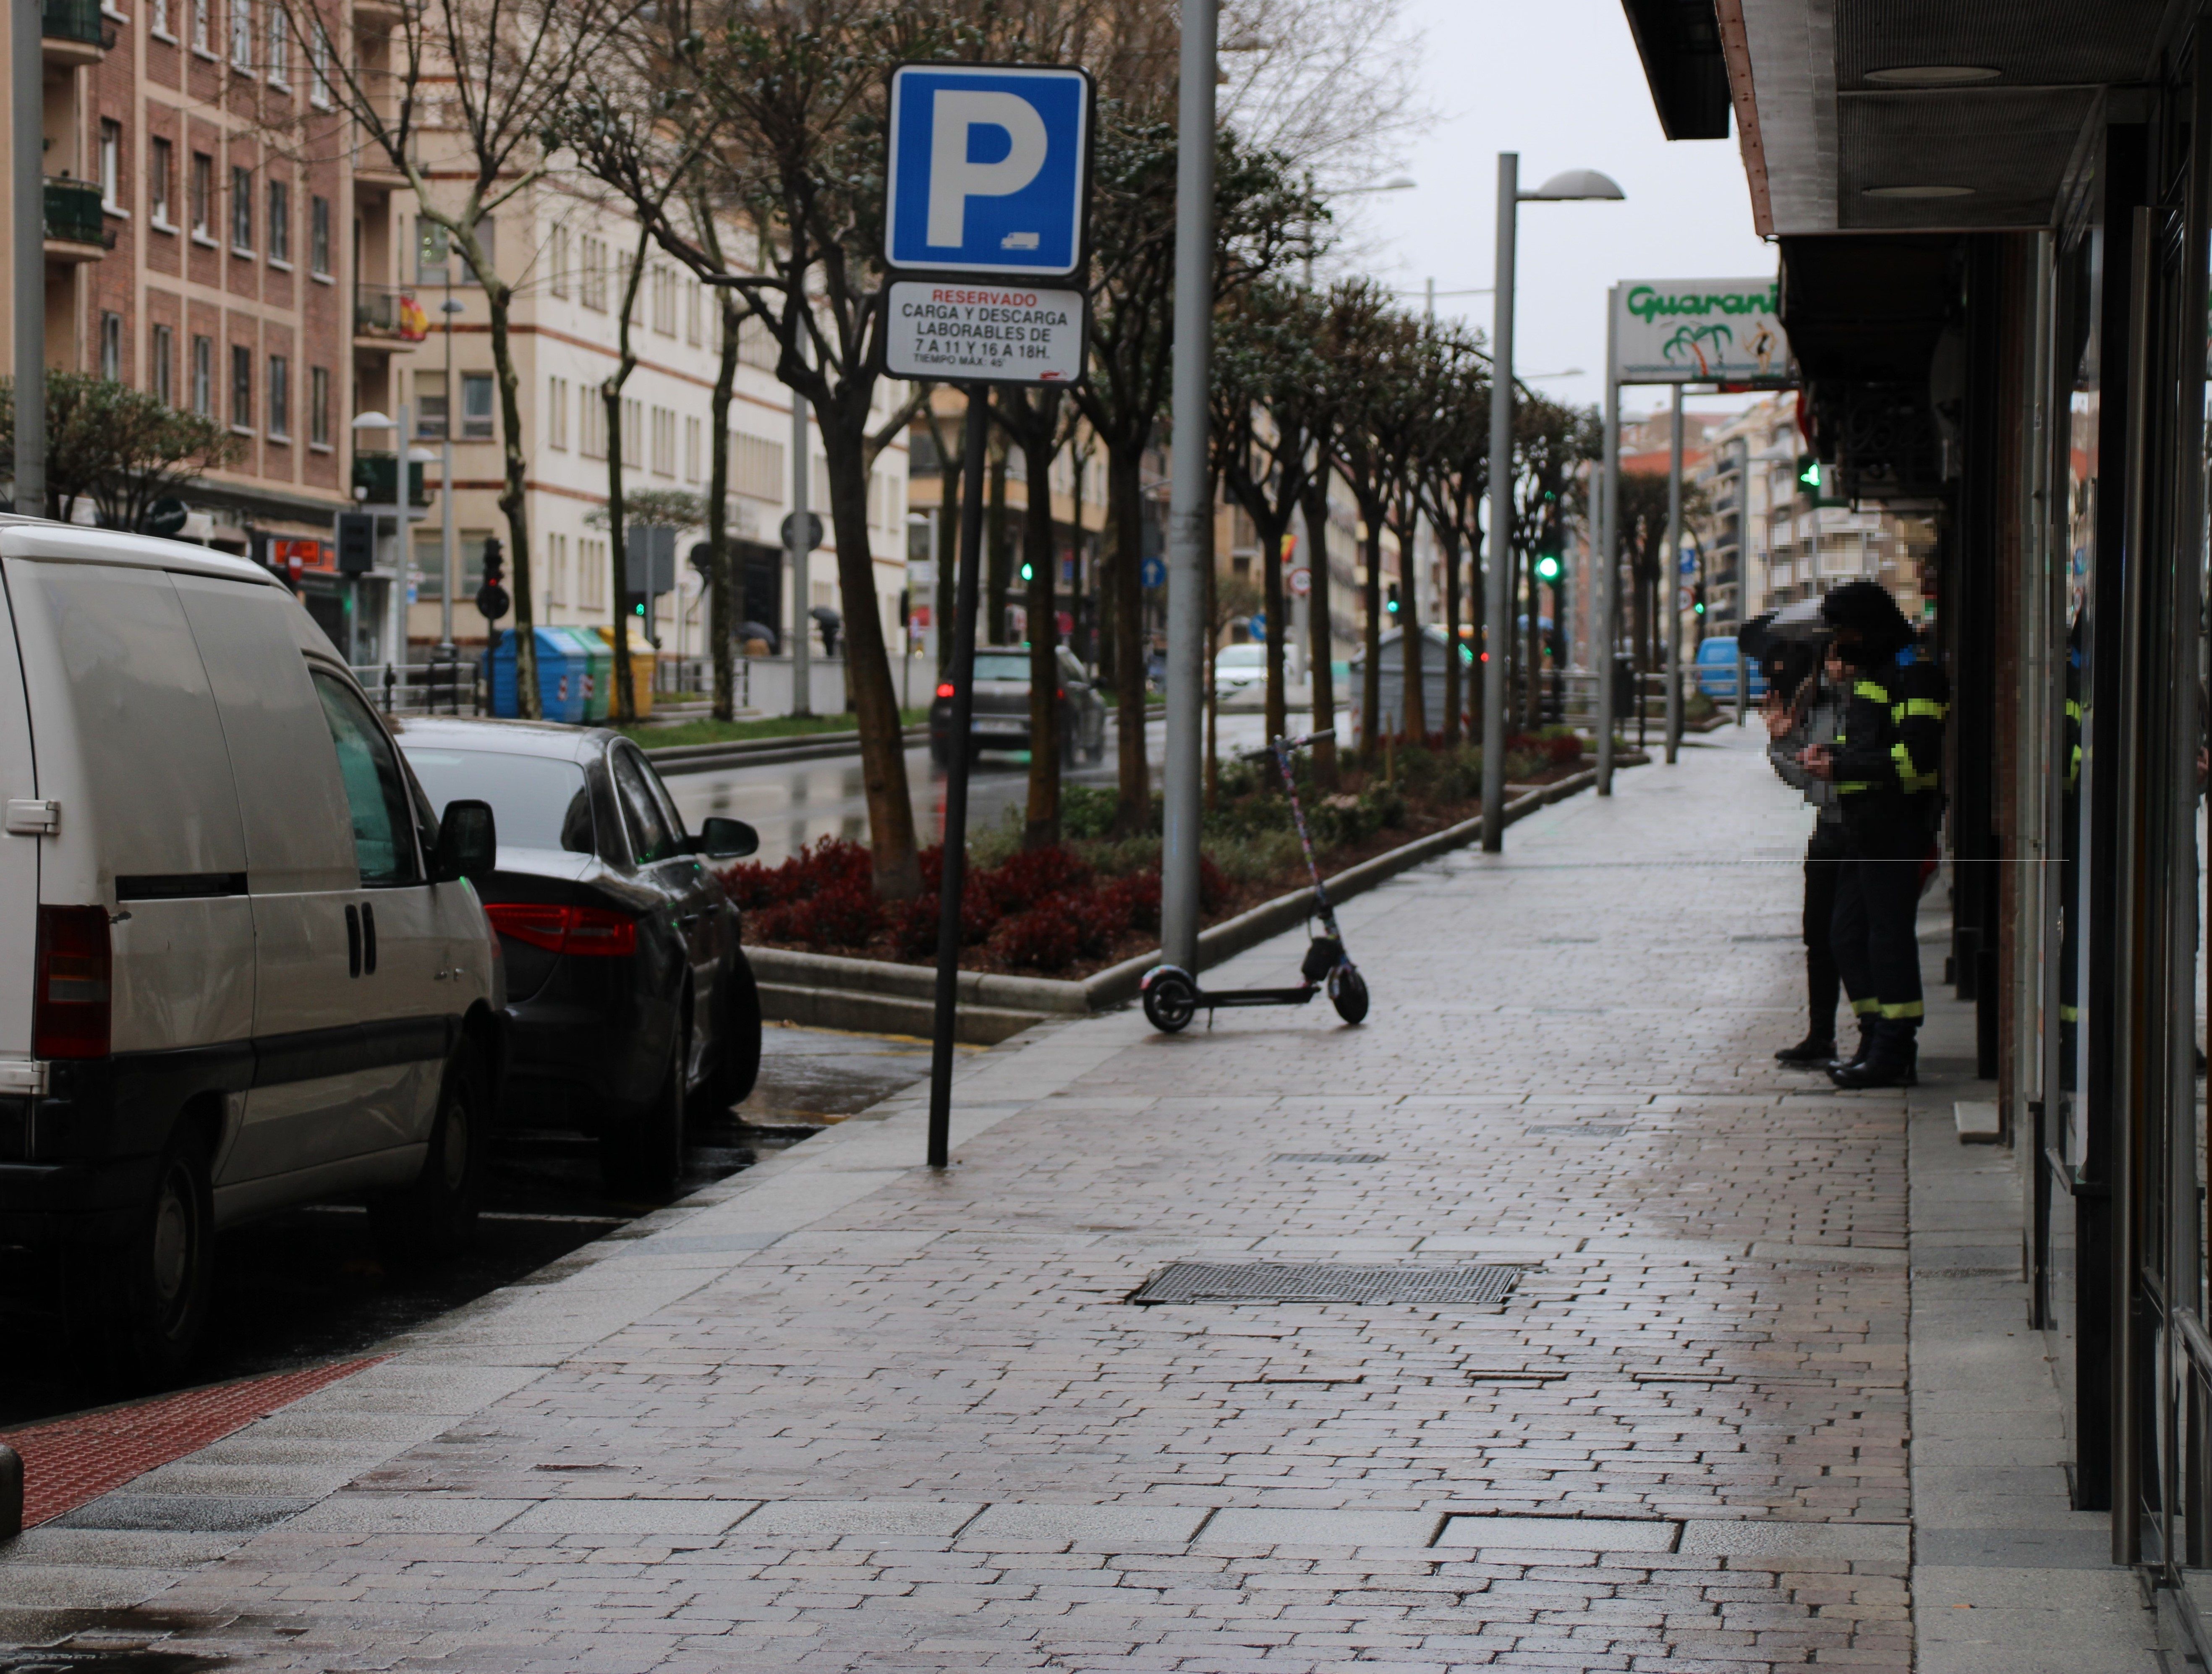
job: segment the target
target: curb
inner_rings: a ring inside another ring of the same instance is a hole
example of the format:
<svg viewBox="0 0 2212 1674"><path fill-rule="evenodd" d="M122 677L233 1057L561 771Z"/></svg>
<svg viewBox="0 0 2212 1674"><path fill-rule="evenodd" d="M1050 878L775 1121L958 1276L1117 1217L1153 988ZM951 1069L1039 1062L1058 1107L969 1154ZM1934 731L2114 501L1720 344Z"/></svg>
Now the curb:
<svg viewBox="0 0 2212 1674"><path fill-rule="evenodd" d="M644 750L644 753L663 776L710 770L728 766L767 764L857 755L860 751L860 733L852 731L785 738L769 738ZM929 730L926 724L902 728L902 742L908 746L928 740Z"/></svg>
<svg viewBox="0 0 2212 1674"><path fill-rule="evenodd" d="M934 1027L934 971L929 967L761 947L744 949L758 985L763 1019L862 1032L928 1037ZM966 1044L995 1044L1039 1022L1088 1015L1117 1007L1137 996L1143 976L1160 962L1155 948L1078 981L965 971L957 974L956 1040ZM1261 904L1203 931L1199 939L1199 971L1205 971L1304 922L1312 914L1311 890L1300 889ZM1332 902L1339 905L1410 868L1480 840L1483 824L1479 815L1360 862L1325 880ZM1551 785L1530 788L1505 804L1506 825L1595 784L1595 770L1584 770Z"/></svg>

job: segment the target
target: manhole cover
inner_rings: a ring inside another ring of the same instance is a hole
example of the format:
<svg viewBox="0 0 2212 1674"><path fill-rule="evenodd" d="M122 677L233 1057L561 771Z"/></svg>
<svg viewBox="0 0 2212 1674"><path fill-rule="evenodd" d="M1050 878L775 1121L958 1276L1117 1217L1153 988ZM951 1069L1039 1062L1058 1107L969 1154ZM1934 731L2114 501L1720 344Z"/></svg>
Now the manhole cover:
<svg viewBox="0 0 2212 1674"><path fill-rule="evenodd" d="M1377 1164L1386 1160L1382 1155L1376 1154L1277 1154L1270 1160L1276 1163L1333 1165L1361 1165Z"/></svg>
<svg viewBox="0 0 2212 1674"><path fill-rule="evenodd" d="M1519 1265L1480 1264L1449 1267L1360 1266L1340 1263L1221 1263L1179 1261L1159 1272L1130 1300L1136 1304L1334 1302L1495 1305L1506 1300L1526 1269Z"/></svg>

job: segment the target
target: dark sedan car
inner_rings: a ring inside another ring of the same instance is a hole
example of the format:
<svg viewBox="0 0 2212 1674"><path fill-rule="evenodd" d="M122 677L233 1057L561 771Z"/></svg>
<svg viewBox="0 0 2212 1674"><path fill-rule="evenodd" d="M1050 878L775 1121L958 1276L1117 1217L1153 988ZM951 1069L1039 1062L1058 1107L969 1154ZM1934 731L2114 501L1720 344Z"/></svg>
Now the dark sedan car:
<svg viewBox="0 0 2212 1674"><path fill-rule="evenodd" d="M615 732L524 722L417 717L394 725L400 746L434 807L464 796L489 801L495 813L497 870L476 886L501 940L506 965L510 1061L507 1119L597 1134L609 1186L629 1195L665 1196L680 1172L686 1102L724 1111L751 1091L761 1056L758 993L739 941L738 912L705 861L738 858L757 847L752 829L736 820L709 818L699 837L690 836L660 781L638 746Z"/></svg>
<svg viewBox="0 0 2212 1674"><path fill-rule="evenodd" d="M1030 665L1027 649L988 649L975 653L975 683L970 737L971 750L1026 751L1030 748ZM1079 660L1066 647L1054 650L1060 677L1062 761L1097 761L1106 749L1107 705ZM951 760L951 684L939 684L930 713L930 747L933 760L941 766Z"/></svg>

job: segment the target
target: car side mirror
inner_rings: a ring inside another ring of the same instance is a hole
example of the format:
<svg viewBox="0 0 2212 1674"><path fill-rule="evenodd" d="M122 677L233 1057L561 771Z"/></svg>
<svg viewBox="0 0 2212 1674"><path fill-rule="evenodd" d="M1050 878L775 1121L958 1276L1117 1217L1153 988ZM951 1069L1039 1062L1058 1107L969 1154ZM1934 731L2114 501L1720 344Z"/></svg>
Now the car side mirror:
<svg viewBox="0 0 2212 1674"><path fill-rule="evenodd" d="M457 800L448 803L441 817L438 840L432 867L433 882L449 882L465 879L475 881L488 876L496 869L497 845L495 815L489 803L478 800Z"/></svg>
<svg viewBox="0 0 2212 1674"><path fill-rule="evenodd" d="M695 851L710 859L723 860L740 859L756 854L760 844L757 831L747 823L730 818L715 816L706 819L700 835L694 840Z"/></svg>

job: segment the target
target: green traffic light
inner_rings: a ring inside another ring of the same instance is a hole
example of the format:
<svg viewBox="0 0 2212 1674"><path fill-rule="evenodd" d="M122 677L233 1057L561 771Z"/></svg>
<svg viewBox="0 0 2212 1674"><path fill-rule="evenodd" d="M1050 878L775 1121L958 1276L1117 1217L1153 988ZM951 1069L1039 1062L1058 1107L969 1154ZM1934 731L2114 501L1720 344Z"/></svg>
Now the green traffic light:
<svg viewBox="0 0 2212 1674"><path fill-rule="evenodd" d="M1550 582L1557 581L1564 570L1559 558L1556 555L1545 554L1537 560L1536 573L1540 581Z"/></svg>
<svg viewBox="0 0 2212 1674"><path fill-rule="evenodd" d="M1026 562L1022 564L1020 570L1020 580L1025 583L1032 580L1032 565Z"/></svg>
<svg viewBox="0 0 2212 1674"><path fill-rule="evenodd" d="M1693 605L1693 613L1702 616L1705 613L1705 606L1702 601Z"/></svg>
<svg viewBox="0 0 2212 1674"><path fill-rule="evenodd" d="M1821 487L1821 469L1818 460L1808 456L1798 473L1798 481L1804 486L1816 491Z"/></svg>

